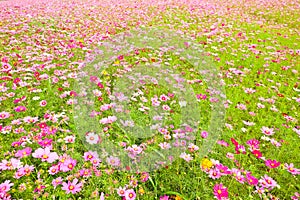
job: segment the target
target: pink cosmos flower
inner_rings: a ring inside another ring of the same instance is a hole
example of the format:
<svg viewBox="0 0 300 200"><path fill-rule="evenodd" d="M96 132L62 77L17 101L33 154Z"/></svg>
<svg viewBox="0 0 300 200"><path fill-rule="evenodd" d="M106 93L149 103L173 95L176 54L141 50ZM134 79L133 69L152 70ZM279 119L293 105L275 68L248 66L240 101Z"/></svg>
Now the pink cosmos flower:
<svg viewBox="0 0 300 200"><path fill-rule="evenodd" d="M159 101L157 97L153 98L151 98L152 106L156 106L155 107L159 106L161 102Z"/></svg>
<svg viewBox="0 0 300 200"><path fill-rule="evenodd" d="M126 196L125 195L126 189L126 187L122 188L123 187L119 187L117 190L118 195L122 197Z"/></svg>
<svg viewBox="0 0 300 200"><path fill-rule="evenodd" d="M23 171L25 175L28 175L33 171L35 167L32 165L30 165L30 166L26 164L24 167L18 169L22 171Z"/></svg>
<svg viewBox="0 0 300 200"><path fill-rule="evenodd" d="M261 143L257 140L255 139L251 139L247 141L246 144L249 145L251 150L259 149L259 144Z"/></svg>
<svg viewBox="0 0 300 200"><path fill-rule="evenodd" d="M217 170L219 171L221 175L227 175L231 174L231 172L228 167L223 165L224 164L217 164L215 165Z"/></svg>
<svg viewBox="0 0 300 200"><path fill-rule="evenodd" d="M29 156L31 154L32 150L30 147L27 147L21 150L18 150L16 154L15 153L15 157L19 157L22 158L26 156Z"/></svg>
<svg viewBox="0 0 300 200"><path fill-rule="evenodd" d="M271 160L269 159L265 161L265 165L270 168L275 168L279 167L281 163L275 160Z"/></svg>
<svg viewBox="0 0 300 200"><path fill-rule="evenodd" d="M10 113L6 112L7 111L4 111L0 112L0 119L6 119L10 117Z"/></svg>
<svg viewBox="0 0 300 200"><path fill-rule="evenodd" d="M168 111L171 109L168 105L162 105L163 110Z"/></svg>
<svg viewBox="0 0 300 200"><path fill-rule="evenodd" d="M35 158L39 158L42 159L43 162L47 161L48 163L52 163L59 158L58 157L58 156L56 152L50 152L50 148L48 147L44 148L46 149L39 148L31 155Z"/></svg>
<svg viewBox="0 0 300 200"><path fill-rule="evenodd" d="M43 185L38 185L34 190L34 192L38 192L36 193L41 194L44 190L45 186Z"/></svg>
<svg viewBox="0 0 300 200"><path fill-rule="evenodd" d="M266 175L264 175L259 181L260 185L264 188L268 188L267 189L271 190L276 187L280 187L279 186L275 180L270 177Z"/></svg>
<svg viewBox="0 0 300 200"><path fill-rule="evenodd" d="M2 63L2 67L1 71L3 72L7 72L11 70L12 68L12 66L10 64L6 63Z"/></svg>
<svg viewBox="0 0 300 200"><path fill-rule="evenodd" d="M117 117L115 116L109 116L106 118L102 118L100 121L101 124L111 124L117 120Z"/></svg>
<svg viewBox="0 0 300 200"><path fill-rule="evenodd" d="M24 117L23 120L24 122L29 124L32 123L36 123L38 121L38 117L34 117L26 116L28 117Z"/></svg>
<svg viewBox="0 0 300 200"><path fill-rule="evenodd" d="M11 187L12 185L13 187L14 183L10 183L10 180L6 180L6 181L0 184L0 193L5 193L9 191Z"/></svg>
<svg viewBox="0 0 300 200"><path fill-rule="evenodd" d="M287 168L287 171L294 175L299 175L300 173L300 169L294 168L294 164L292 163L289 164L285 163L284 166L286 170Z"/></svg>
<svg viewBox="0 0 300 200"><path fill-rule="evenodd" d="M141 175L140 180L141 178L141 182L146 182L149 178L149 173L147 172L142 172Z"/></svg>
<svg viewBox="0 0 300 200"><path fill-rule="evenodd" d="M85 161L91 161L93 159L97 158L98 160L98 156L99 157L97 152L96 151L92 152L94 151L87 151L89 152L85 152L83 157Z"/></svg>
<svg viewBox="0 0 300 200"><path fill-rule="evenodd" d="M216 143L222 146L227 147L229 146L229 144L223 140L220 140Z"/></svg>
<svg viewBox="0 0 300 200"><path fill-rule="evenodd" d="M80 171L79 169L80 176L85 177L90 177L92 174L90 169L81 169Z"/></svg>
<svg viewBox="0 0 300 200"><path fill-rule="evenodd" d="M236 174L235 179L242 184L244 184L245 180L245 178L241 173L237 173L239 174Z"/></svg>
<svg viewBox="0 0 300 200"><path fill-rule="evenodd" d="M261 128L262 133L263 133L268 136L275 134L274 133L274 129L273 128L269 128L264 126Z"/></svg>
<svg viewBox="0 0 300 200"><path fill-rule="evenodd" d="M75 141L75 136L67 136L64 138L65 142L66 143L74 143Z"/></svg>
<svg viewBox="0 0 300 200"><path fill-rule="evenodd" d="M63 182L62 185L63 185L62 190L65 190L66 192L66 194L72 193L73 194L77 194L75 193L80 192L83 185L82 183L78 183L78 179L76 177L72 182L68 181L68 183Z"/></svg>
<svg viewBox="0 0 300 200"><path fill-rule="evenodd" d="M131 186L134 188L136 188L138 185L138 180L135 179L133 175L130 179L129 184Z"/></svg>
<svg viewBox="0 0 300 200"><path fill-rule="evenodd" d="M295 191L294 196L291 197L292 200L299 200L300 196L300 193L296 192Z"/></svg>
<svg viewBox="0 0 300 200"><path fill-rule="evenodd" d="M213 179L218 179L222 176L219 170L217 169L210 169L209 173L209 177Z"/></svg>
<svg viewBox="0 0 300 200"><path fill-rule="evenodd" d="M60 165L54 165L50 167L48 171L50 173L48 174L54 175L58 173L60 169Z"/></svg>
<svg viewBox="0 0 300 200"><path fill-rule="evenodd" d="M238 104L237 104L236 108L240 109L241 110L247 110L246 105L240 103Z"/></svg>
<svg viewBox="0 0 300 200"><path fill-rule="evenodd" d="M193 158L191 155L184 152L180 154L180 158L184 159L185 161L189 162L194 159Z"/></svg>
<svg viewBox="0 0 300 200"><path fill-rule="evenodd" d="M52 184L55 189L57 186L62 184L62 178L60 177L57 178L52 181Z"/></svg>
<svg viewBox="0 0 300 200"><path fill-rule="evenodd" d="M73 170L74 166L75 167L77 163L77 161L71 158L66 159L63 163L60 163L60 170L64 172L70 171Z"/></svg>
<svg viewBox="0 0 300 200"><path fill-rule="evenodd" d="M116 167L120 165L121 163L119 158L112 156L111 156L106 159L106 160L109 165Z"/></svg>
<svg viewBox="0 0 300 200"><path fill-rule="evenodd" d="M100 200L105 200L105 195L102 191L100 195Z"/></svg>
<svg viewBox="0 0 300 200"><path fill-rule="evenodd" d="M124 196L126 200L134 200L136 198L136 194L134 190L133 189L129 189L125 191L125 195Z"/></svg>
<svg viewBox="0 0 300 200"><path fill-rule="evenodd" d="M16 179L19 179L25 175L24 171L18 170L17 170L14 175L15 180Z"/></svg>
<svg viewBox="0 0 300 200"><path fill-rule="evenodd" d="M169 100L169 97L165 95L161 95L160 98L161 101L165 101Z"/></svg>
<svg viewBox="0 0 300 200"><path fill-rule="evenodd" d="M199 150L199 147L196 145L192 143L191 142L188 146L189 151L192 152Z"/></svg>
<svg viewBox="0 0 300 200"><path fill-rule="evenodd" d="M225 188L221 182L220 184L216 184L213 189L214 191L215 198L219 200L223 200L228 198L228 191L226 187Z"/></svg>
<svg viewBox="0 0 300 200"><path fill-rule="evenodd" d="M20 160L13 158L12 157L9 161L5 160L2 160L1 164L0 162L0 170L11 170L20 168L22 165Z"/></svg>
<svg viewBox="0 0 300 200"><path fill-rule="evenodd" d="M45 107L47 105L47 101L46 100L42 100L40 103L40 104L41 107Z"/></svg>
<svg viewBox="0 0 300 200"><path fill-rule="evenodd" d="M97 158L93 158L91 161L91 163L92 163L94 167L99 166L99 165L101 161L101 160Z"/></svg>
<svg viewBox="0 0 300 200"><path fill-rule="evenodd" d="M255 187L256 189L254 192L258 194L260 197L261 198L262 198L262 194L264 194L265 190L265 189L266 188L257 186Z"/></svg>

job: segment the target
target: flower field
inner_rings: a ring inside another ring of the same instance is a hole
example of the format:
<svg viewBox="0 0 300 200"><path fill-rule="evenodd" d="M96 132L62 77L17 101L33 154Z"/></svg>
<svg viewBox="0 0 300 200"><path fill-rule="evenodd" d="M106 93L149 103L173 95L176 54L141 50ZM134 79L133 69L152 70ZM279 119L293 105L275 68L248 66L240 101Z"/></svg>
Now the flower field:
<svg viewBox="0 0 300 200"><path fill-rule="evenodd" d="M0 195L0 199L75 199L170 200L235 199L239 200L258 199L300 199L300 123L300 2L296 0L241 0L135 0L106 1L98 0L0 0Z"/></svg>

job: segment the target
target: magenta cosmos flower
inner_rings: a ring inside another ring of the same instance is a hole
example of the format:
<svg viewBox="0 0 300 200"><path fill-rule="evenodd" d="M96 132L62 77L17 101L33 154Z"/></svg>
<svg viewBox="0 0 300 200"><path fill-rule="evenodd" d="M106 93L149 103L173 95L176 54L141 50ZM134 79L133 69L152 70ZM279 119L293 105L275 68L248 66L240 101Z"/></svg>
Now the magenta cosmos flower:
<svg viewBox="0 0 300 200"><path fill-rule="evenodd" d="M228 191L226 187L225 188L221 182L220 184L216 184L213 189L214 189L214 194L216 199L217 198L219 200L223 200L228 198Z"/></svg>
<svg viewBox="0 0 300 200"><path fill-rule="evenodd" d="M16 112L25 112L26 111L26 107L24 106L17 106L15 109Z"/></svg>
<svg viewBox="0 0 300 200"><path fill-rule="evenodd" d="M71 193L74 194L81 191L82 185L82 183L78 183L78 179L76 177L72 182L68 181L68 183L65 183L65 182L61 184L63 185L62 190L65 190L66 191L66 195L67 194Z"/></svg>
<svg viewBox="0 0 300 200"><path fill-rule="evenodd" d="M161 195L160 200L169 200L169 196L165 195L163 196L162 197Z"/></svg>
<svg viewBox="0 0 300 200"><path fill-rule="evenodd" d="M49 163L53 163L54 161L58 159L58 156L56 152L50 152L50 148L46 147L45 149L39 148L31 155L35 158L39 158L42 159L43 162L46 161Z"/></svg>
<svg viewBox="0 0 300 200"><path fill-rule="evenodd" d="M257 185L258 183L258 179L253 176L249 173L247 173L246 178L249 185Z"/></svg>
<svg viewBox="0 0 300 200"><path fill-rule="evenodd" d="M280 162L279 162L275 160L271 160L269 159L265 161L265 165L270 168L278 168L276 167L280 166Z"/></svg>

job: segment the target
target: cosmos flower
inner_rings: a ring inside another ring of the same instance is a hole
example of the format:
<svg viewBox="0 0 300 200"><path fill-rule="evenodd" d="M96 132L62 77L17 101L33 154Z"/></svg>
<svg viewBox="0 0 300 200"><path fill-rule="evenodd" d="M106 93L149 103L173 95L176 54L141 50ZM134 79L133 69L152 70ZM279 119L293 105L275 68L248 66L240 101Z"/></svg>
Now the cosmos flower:
<svg viewBox="0 0 300 200"><path fill-rule="evenodd" d="M133 189L129 189L125 191L125 195L124 196L126 200L134 200L136 198L136 194L134 190Z"/></svg>
<svg viewBox="0 0 300 200"><path fill-rule="evenodd" d="M24 106L17 106L15 109L16 112L25 112L26 111L26 107Z"/></svg>
<svg viewBox="0 0 300 200"><path fill-rule="evenodd" d="M249 173L246 174L246 179L249 185L257 185L258 183L258 179L253 176Z"/></svg>
<svg viewBox="0 0 300 200"><path fill-rule="evenodd" d="M101 141L101 139L99 135L95 133L91 132L89 133L87 133L86 136L86 141L90 144L96 144Z"/></svg>
<svg viewBox="0 0 300 200"><path fill-rule="evenodd" d="M0 112L0 119L6 119L10 117L10 113L5 111L1 111L3 112Z"/></svg>
<svg viewBox="0 0 300 200"><path fill-rule="evenodd" d="M123 187L119 187L117 190L117 194L122 197L126 196L125 195L126 189L126 187L122 188Z"/></svg>
<svg viewBox="0 0 300 200"><path fill-rule="evenodd" d="M120 165L121 163L119 158L113 156L109 156L106 160L109 165L116 167Z"/></svg>
<svg viewBox="0 0 300 200"><path fill-rule="evenodd" d="M191 155L184 152L180 154L180 158L182 158L186 161L189 162L194 159L193 158Z"/></svg>
<svg viewBox="0 0 300 200"><path fill-rule="evenodd" d="M62 186L62 190L66 191L66 194L73 193L71 194L75 194L81 191L83 185L82 183L78 183L78 179L76 177L72 182L68 181L68 183L64 182L62 184L63 188Z"/></svg>
<svg viewBox="0 0 300 200"><path fill-rule="evenodd" d="M268 136L273 135L275 133L273 128L269 128L264 126L261 128L262 133L263 133Z"/></svg>
<svg viewBox="0 0 300 200"><path fill-rule="evenodd" d="M224 200L228 198L228 191L226 187L225 188L222 183L218 184L214 185L214 189L213 187L215 198L219 200Z"/></svg>
<svg viewBox="0 0 300 200"><path fill-rule="evenodd" d="M270 190L271 190L276 187L280 187L279 186L276 181L267 175L265 175L260 179L259 180L259 185L260 183L261 187L266 188Z"/></svg>
<svg viewBox="0 0 300 200"><path fill-rule="evenodd" d="M98 159L99 157L97 152L95 151L87 151L89 152L85 152L83 157L85 161L92 161L94 159Z"/></svg>
<svg viewBox="0 0 300 200"><path fill-rule="evenodd" d="M55 189L58 185L61 185L63 181L62 177L58 177L55 179L53 179L52 184Z"/></svg>
<svg viewBox="0 0 300 200"><path fill-rule="evenodd" d="M22 158L26 156L29 156L31 154L32 150L30 147L27 147L21 150L18 150L16 154L15 153L15 157L19 157Z"/></svg>
<svg viewBox="0 0 300 200"><path fill-rule="evenodd" d="M44 148L46 149L39 148L36 150L35 151L32 155L34 158L40 158L43 162L48 161L46 162L52 163L59 158L58 157L58 156L56 152L50 152L50 148L48 147Z"/></svg>
<svg viewBox="0 0 300 200"><path fill-rule="evenodd" d="M285 162L284 167L288 172L289 172L294 175L299 175L300 173L300 169L295 168L293 163L288 164L286 163Z"/></svg>
<svg viewBox="0 0 300 200"><path fill-rule="evenodd" d="M71 158L67 158L63 163L60 163L60 170L63 172L65 172L73 170L77 163L77 161Z"/></svg>
<svg viewBox="0 0 300 200"><path fill-rule="evenodd" d="M271 160L269 159L265 161L265 165L270 168L275 168L279 167L281 163L275 160Z"/></svg>

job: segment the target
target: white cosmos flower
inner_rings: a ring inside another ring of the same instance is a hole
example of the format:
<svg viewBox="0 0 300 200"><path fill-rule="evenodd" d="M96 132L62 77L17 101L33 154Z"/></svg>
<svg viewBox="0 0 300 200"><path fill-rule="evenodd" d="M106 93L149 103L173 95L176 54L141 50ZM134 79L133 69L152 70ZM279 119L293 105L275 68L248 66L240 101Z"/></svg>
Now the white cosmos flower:
<svg viewBox="0 0 300 200"><path fill-rule="evenodd" d="M90 144L97 144L100 139L99 135L96 134L92 132L90 134L89 132L86 136L86 141Z"/></svg>

